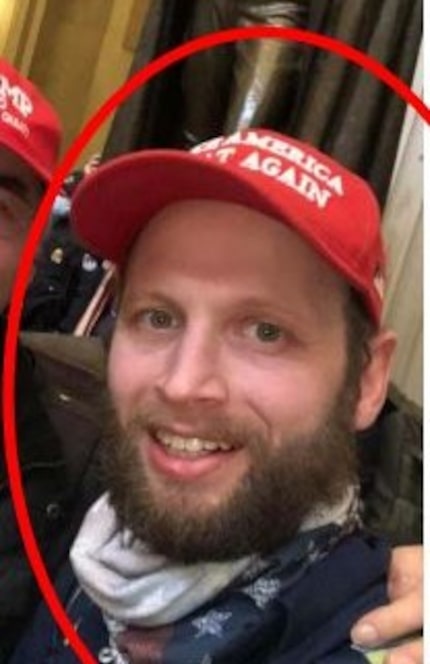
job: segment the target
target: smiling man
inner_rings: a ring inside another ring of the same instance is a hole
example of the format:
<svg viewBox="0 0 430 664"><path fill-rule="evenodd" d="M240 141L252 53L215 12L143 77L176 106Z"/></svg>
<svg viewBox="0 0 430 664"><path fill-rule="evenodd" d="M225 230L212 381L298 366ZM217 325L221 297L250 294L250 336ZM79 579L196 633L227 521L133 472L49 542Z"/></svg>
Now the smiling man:
<svg viewBox="0 0 430 664"><path fill-rule="evenodd" d="M82 636L103 662L181 664L224 663L358 664L376 655L359 650L350 642L350 629L363 613L385 602L390 549L361 528L354 435L373 424L385 400L396 335L381 326L385 267L378 206L370 189L361 179L310 146L267 130L251 130L206 143L189 153L165 150L143 152L122 157L100 168L77 192L73 211L76 230L91 250L119 265L118 315L109 351L105 467L109 490L88 512L70 555L80 589L67 569L60 581L62 598ZM61 663L70 661L71 653L41 612L13 661L27 661ZM337 183L315 199L315 169Z"/></svg>
<svg viewBox="0 0 430 664"><path fill-rule="evenodd" d="M355 406L359 387L357 372L365 353L366 338L357 346L349 291L340 277L294 231L262 213L241 205L211 200L193 200L171 204L154 217L135 244L127 266L116 331L112 341L109 364L109 381L115 410L126 436L123 449L114 442L112 449L113 500L121 517L145 541L154 541L157 550L192 563L202 559L224 560L257 552L269 553L292 538L315 510L351 503L354 467L351 440L353 428L368 426L376 404ZM383 381L393 345L392 334L382 332L372 340L372 352L378 355ZM377 404L385 393L385 382L377 385ZM375 399L368 391L363 399Z"/></svg>

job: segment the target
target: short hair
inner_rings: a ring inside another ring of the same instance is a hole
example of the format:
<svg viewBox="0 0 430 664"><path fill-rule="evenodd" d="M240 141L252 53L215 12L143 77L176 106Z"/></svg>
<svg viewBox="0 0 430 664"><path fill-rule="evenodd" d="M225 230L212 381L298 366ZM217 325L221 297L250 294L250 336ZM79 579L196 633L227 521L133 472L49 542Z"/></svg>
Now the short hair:
<svg viewBox="0 0 430 664"><path fill-rule="evenodd" d="M355 399L359 396L360 379L363 372L370 362L371 358L371 350L370 343L372 339L378 331L377 325L371 317L362 297L354 288L349 287L346 295L344 307L344 312L346 327L347 377L347 383L354 387Z"/></svg>

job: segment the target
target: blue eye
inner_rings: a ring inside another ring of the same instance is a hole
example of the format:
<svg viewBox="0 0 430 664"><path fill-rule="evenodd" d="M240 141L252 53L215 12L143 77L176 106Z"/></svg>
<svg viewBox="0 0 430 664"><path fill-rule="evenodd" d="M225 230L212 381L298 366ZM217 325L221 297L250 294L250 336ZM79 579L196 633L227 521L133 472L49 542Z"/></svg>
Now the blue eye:
<svg viewBox="0 0 430 664"><path fill-rule="evenodd" d="M279 340L283 335L283 331L278 325L263 321L262 322L255 324L255 336L261 341L266 343L275 342Z"/></svg>
<svg viewBox="0 0 430 664"><path fill-rule="evenodd" d="M143 312L142 317L145 323L151 327L155 329L168 329L175 326L175 320L173 316L168 312L162 309L151 309Z"/></svg>

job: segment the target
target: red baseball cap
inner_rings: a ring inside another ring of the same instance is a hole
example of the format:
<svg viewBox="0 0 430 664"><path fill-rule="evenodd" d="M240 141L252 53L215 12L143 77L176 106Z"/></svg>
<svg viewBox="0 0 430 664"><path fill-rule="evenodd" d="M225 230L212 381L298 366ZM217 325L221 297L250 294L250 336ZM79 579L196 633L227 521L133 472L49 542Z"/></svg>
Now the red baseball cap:
<svg viewBox="0 0 430 664"><path fill-rule="evenodd" d="M206 198L237 203L264 213L291 227L331 264L362 296L370 316L378 325L381 317L384 282L384 253L380 225L380 210L372 190L365 181L332 159L306 143L266 129L248 129L206 141L189 151L161 149L140 151L116 158L102 166L78 186L72 208L72 222L78 235L93 252L118 264L123 264L138 233L157 212L171 203L186 199Z"/></svg>
<svg viewBox="0 0 430 664"><path fill-rule="evenodd" d="M53 108L32 83L22 75L4 59L0 58L0 145L4 145L18 156L46 182L50 180L58 159L61 137L61 125L57 114Z"/></svg>

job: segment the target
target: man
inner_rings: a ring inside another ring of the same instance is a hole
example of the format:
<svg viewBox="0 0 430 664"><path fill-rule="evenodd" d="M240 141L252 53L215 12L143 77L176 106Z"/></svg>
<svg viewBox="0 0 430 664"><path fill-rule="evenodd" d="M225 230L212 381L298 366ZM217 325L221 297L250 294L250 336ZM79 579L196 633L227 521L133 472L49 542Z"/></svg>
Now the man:
<svg viewBox="0 0 430 664"><path fill-rule="evenodd" d="M118 315L108 360L107 437L104 464L109 490L89 510L70 554L79 585L67 567L57 585L73 623L101 662L134 663L284 662L328 664L371 661L380 654L353 645L348 634L360 615L385 602L389 550L383 542L369 536L360 528L354 434L372 426L385 400L395 335L381 326L385 265L378 207L367 184L313 147L266 130L250 130L208 141L188 153L167 150L136 153L112 161L81 186L74 203L75 227L90 250L119 265ZM43 608L13 658L13 664L75 661Z"/></svg>
<svg viewBox="0 0 430 664"><path fill-rule="evenodd" d="M6 304L19 255L28 227L57 159L60 136L60 127L56 114L44 99L40 97L35 88L23 79L6 61L2 60L0 67L0 101L1 151L0 155L2 224L0 229L2 241L1 263L4 274L0 287L0 305L3 310Z"/></svg>
<svg viewBox="0 0 430 664"><path fill-rule="evenodd" d="M67 340L30 335L18 350L17 386L19 448L23 475L32 522L51 575L67 554L69 546L84 511L99 491L93 490L92 459L99 436L90 397L97 383L95 366L99 360L99 351L86 360L87 346L78 352ZM60 123L56 113L34 85L13 68L7 61L0 59L0 358L3 350L5 327L5 312L21 250L32 219L57 162L61 137ZM2 453L0 460L0 661L5 662L40 596L25 555L15 521L7 481L5 462Z"/></svg>

